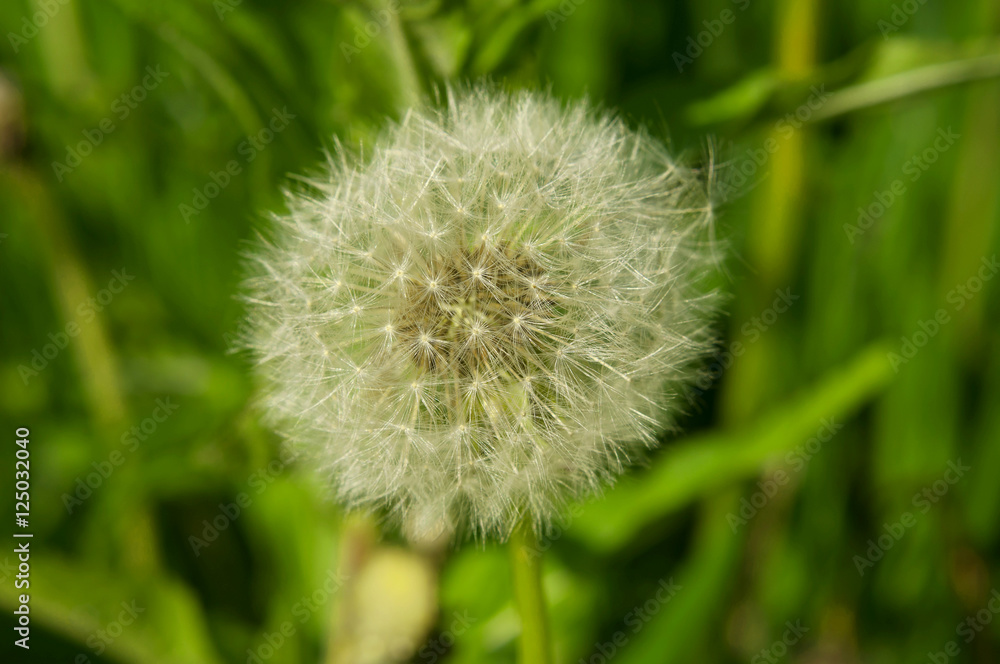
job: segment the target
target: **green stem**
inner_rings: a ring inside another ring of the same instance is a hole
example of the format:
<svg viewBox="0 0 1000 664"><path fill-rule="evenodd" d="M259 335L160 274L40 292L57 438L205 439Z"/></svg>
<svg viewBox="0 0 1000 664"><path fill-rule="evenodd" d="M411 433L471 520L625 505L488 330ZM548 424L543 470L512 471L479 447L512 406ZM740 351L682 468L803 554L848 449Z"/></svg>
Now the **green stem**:
<svg viewBox="0 0 1000 664"><path fill-rule="evenodd" d="M521 618L521 631L518 660L520 664L551 664L552 660L551 648L541 574L541 553L530 522L522 522L513 532L509 542L515 598Z"/></svg>
<svg viewBox="0 0 1000 664"><path fill-rule="evenodd" d="M927 66L845 88L832 94L820 109L813 114L811 121L816 123L859 110L887 103L944 87L985 79L1000 77L1000 54L983 56Z"/></svg>
<svg viewBox="0 0 1000 664"><path fill-rule="evenodd" d="M411 46L404 30L402 21L399 15L399 8L384 0L374 0L369 3L373 10L387 12L390 18L386 26L386 33L388 41L388 51L396 71L400 108L404 111L409 108L418 106L422 100L422 92L419 74L412 53Z"/></svg>

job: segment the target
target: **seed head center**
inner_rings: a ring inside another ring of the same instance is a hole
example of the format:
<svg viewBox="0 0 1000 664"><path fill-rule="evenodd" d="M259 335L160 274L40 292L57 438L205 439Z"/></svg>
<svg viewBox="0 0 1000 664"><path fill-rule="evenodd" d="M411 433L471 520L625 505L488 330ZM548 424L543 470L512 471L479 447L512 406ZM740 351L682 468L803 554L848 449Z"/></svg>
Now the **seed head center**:
<svg viewBox="0 0 1000 664"><path fill-rule="evenodd" d="M402 296L404 301L392 326L400 341L413 349L412 358L420 369L430 373L465 376L489 372L521 373L521 368L531 365L545 349L527 334L529 320L543 324L553 315L552 301L546 300L542 283L542 270L534 260L508 246L480 244L477 248L433 257L425 271L426 277L412 276L405 282Z"/></svg>

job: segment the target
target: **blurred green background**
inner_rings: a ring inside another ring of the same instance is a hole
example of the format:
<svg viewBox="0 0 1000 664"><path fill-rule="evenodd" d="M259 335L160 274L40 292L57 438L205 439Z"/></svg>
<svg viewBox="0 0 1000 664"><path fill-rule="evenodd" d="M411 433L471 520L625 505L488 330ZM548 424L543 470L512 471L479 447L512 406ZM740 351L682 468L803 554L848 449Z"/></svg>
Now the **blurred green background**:
<svg viewBox="0 0 1000 664"><path fill-rule="evenodd" d="M710 380L696 388L678 434L604 498L574 509L540 542L558 662L883 662L1000 662L1000 301L996 271L1000 186L1000 3L923 1L591 0L375 2L216 0L5 0L0 6L0 408L4 440L3 487L12 486L16 427L31 428L31 655L13 647L15 545L0 552L5 661L158 663L513 662L519 630L504 547L471 543L414 550L365 519L343 517L308 471L282 457L276 437L258 426L248 360L226 352L239 327L239 252L295 175L310 172L337 140L354 147L369 142L383 121L447 83L488 76L508 87L546 87L565 100L586 95L656 134L710 172L719 210L718 234L733 247L722 286L731 295ZM2 491L0 513L13 521L13 490Z"/></svg>

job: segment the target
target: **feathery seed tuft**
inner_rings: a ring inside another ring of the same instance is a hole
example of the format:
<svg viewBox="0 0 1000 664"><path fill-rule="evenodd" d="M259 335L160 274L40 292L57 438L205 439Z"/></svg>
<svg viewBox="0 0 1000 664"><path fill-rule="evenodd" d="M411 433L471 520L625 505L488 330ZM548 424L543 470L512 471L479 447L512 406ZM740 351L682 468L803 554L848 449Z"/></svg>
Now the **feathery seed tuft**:
<svg viewBox="0 0 1000 664"><path fill-rule="evenodd" d="M246 299L252 331L245 344L254 351L266 388L266 408L275 427L331 477L338 497L350 506L389 508L411 533L434 533L468 526L477 532L505 534L524 515L540 526L550 521L563 503L612 481L644 446L652 446L678 410L678 393L698 375L697 363L711 345L710 321L715 295L703 285L712 268L710 202L698 174L677 165L658 141L582 104L564 105L544 94L477 89L451 94L445 110L413 110L386 131L364 160L341 155L329 165L329 178L310 181L310 190L289 195L290 214L279 217L272 237L252 250Z"/></svg>

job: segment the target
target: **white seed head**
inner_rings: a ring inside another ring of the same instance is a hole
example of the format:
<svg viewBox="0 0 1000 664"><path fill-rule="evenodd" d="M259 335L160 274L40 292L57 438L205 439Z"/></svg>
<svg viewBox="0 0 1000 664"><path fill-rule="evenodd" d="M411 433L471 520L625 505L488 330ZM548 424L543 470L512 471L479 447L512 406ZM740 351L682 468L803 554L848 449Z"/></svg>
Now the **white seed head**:
<svg viewBox="0 0 1000 664"><path fill-rule="evenodd" d="M702 178L674 162L661 143L582 103L566 106L541 93L504 94L490 88L449 93L445 110L415 110L387 129L363 160L341 154L307 190L289 195L290 214L277 218L273 236L252 250L246 299L252 331L245 343L254 351L266 388L266 410L276 428L329 475L338 497L350 507L385 508L415 533L463 529L505 535L520 517L545 526L565 502L611 482L644 447L653 445L680 407L678 393L698 375L697 363L711 345L710 320L715 295L704 286L712 267L710 206Z"/></svg>

